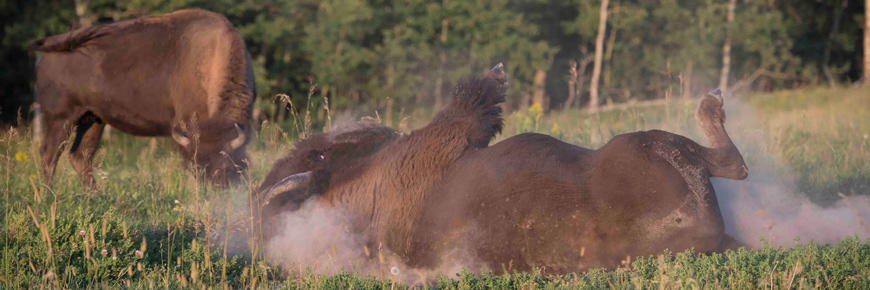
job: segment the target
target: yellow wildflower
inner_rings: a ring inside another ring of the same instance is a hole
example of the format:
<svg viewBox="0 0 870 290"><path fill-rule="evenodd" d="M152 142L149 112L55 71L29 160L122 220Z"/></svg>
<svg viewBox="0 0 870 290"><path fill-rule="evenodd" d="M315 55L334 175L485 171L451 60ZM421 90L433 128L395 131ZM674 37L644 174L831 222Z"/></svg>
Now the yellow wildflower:
<svg viewBox="0 0 870 290"><path fill-rule="evenodd" d="M14 157L16 161L21 161L25 162L29 161L28 155L25 153L20 151L16 153Z"/></svg>
<svg viewBox="0 0 870 290"><path fill-rule="evenodd" d="M556 123L554 123L553 127L551 129L551 134L557 135L561 133L561 131L559 125Z"/></svg>
<svg viewBox="0 0 870 290"><path fill-rule="evenodd" d="M535 115L539 114L543 112L543 109L540 103L535 103L529 108L529 112L534 115Z"/></svg>

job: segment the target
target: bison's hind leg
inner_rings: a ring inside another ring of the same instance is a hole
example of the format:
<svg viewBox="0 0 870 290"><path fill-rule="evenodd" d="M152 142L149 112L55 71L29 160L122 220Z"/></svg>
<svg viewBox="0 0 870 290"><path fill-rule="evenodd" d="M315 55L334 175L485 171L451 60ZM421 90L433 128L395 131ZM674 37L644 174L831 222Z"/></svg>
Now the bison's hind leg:
<svg viewBox="0 0 870 290"><path fill-rule="evenodd" d="M96 184L94 177L92 173L93 169L92 162L94 155L100 143L102 133L105 127L105 123L96 116L89 112L87 112L77 121L74 141L70 149L70 160L85 188L94 188Z"/></svg>
<svg viewBox="0 0 870 290"><path fill-rule="evenodd" d="M696 113L696 120L698 124L702 129L712 145L712 149L704 150L703 157L709 165L708 168L713 176L734 179L744 179L749 173L742 156L726 132L724 125L726 119L725 112L723 108L724 102L724 97L720 89L714 89L703 98L700 103Z"/></svg>

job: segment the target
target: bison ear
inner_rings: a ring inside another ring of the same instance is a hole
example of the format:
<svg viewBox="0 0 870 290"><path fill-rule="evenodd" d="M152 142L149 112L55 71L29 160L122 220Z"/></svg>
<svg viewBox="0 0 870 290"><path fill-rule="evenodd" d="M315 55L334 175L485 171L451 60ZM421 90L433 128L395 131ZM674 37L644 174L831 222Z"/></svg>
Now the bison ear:
<svg viewBox="0 0 870 290"><path fill-rule="evenodd" d="M503 63L499 62L490 72L487 73L487 78L488 78L496 80L500 82L502 86L507 87L508 87L509 83L505 73L504 71L504 67Z"/></svg>
<svg viewBox="0 0 870 290"><path fill-rule="evenodd" d="M263 205L267 205L278 197L285 194L290 193L298 189L306 189L313 179L313 173L310 171L292 175L281 180L270 188L263 197ZM307 195L299 198L303 199L307 199ZM296 200L296 197L292 198Z"/></svg>

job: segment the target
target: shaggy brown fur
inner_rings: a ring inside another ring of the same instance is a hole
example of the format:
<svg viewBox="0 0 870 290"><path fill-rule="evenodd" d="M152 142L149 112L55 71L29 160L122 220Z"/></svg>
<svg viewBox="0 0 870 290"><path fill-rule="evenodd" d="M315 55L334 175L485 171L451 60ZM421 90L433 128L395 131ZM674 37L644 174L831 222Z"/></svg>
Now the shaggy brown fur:
<svg viewBox="0 0 870 290"><path fill-rule="evenodd" d="M366 136L370 139L354 137L350 144L340 144L340 150L334 150L336 142L321 141L333 138L330 133L313 137L299 143L291 155L277 163L259 190L264 191L279 179L298 172L314 170L314 184L303 191L310 192L302 195L321 194L321 202L347 210L355 216L356 228L367 236L373 244L382 243L386 248L403 256L409 252L410 242L408 238L413 230L426 194L430 192L448 167L464 154L483 148L501 131L503 124L499 104L504 101L506 83L501 66L497 66L498 74L491 74L485 79L474 79L460 83L453 95L451 103L436 115L428 125L401 137L383 138L384 132L395 132L386 128L373 126L356 129L335 136ZM328 156L343 151L350 152L353 158L328 158L324 165L317 164L322 152L329 152ZM284 195L283 200L297 200L298 193ZM269 217L264 208L264 218ZM299 205L291 202L291 208ZM343 148L357 148L350 151ZM313 161L307 156L315 156Z"/></svg>
<svg viewBox="0 0 870 290"><path fill-rule="evenodd" d="M502 128L501 108L496 105L504 101L505 88L500 81L490 78L467 81L459 84L450 104L436 115L428 125L383 146L380 150L368 157L334 169L328 187L322 194L322 200L334 206L350 210L357 218L356 228L360 230L372 241L380 242L388 249L406 258L411 246L410 238L415 226L415 222L421 212L425 198L453 162L465 153L484 148Z"/></svg>
<svg viewBox="0 0 870 290"><path fill-rule="evenodd" d="M537 265L549 273L577 272L599 267L614 268L627 258L655 254L667 249L677 252L692 248L700 252L721 251L739 245L725 232L715 193L709 179L713 177L743 179L749 174L742 157L724 130L725 118L721 93L716 89L702 100L696 115L698 123L710 140L714 148L706 148L684 137L661 131L637 132L618 136L597 151L571 145L542 134L523 134L510 138L491 147L467 151L445 168L411 166L412 170L423 168L423 173L390 170L389 165L414 160L416 155L395 155L390 163L373 166L374 156L389 160L390 146L403 145L401 152L416 153L421 150L408 147L428 148L430 156L437 156L438 147L391 141L373 155L351 163L337 162L316 175L332 176L329 186L318 185L315 194L323 192L325 201L344 208L353 208L359 219L358 230L369 234L373 242L385 242L412 267L436 267L447 253L461 247L475 259L494 270L529 270ZM315 143L306 143L302 152L322 152ZM433 171L442 176L440 180L420 177ZM363 128L352 134L365 135L373 128ZM310 169L303 166L285 176ZM344 171L341 176L327 171ZM453 147L447 146L448 160ZM399 187L398 194L387 194Z"/></svg>
<svg viewBox="0 0 870 290"><path fill-rule="evenodd" d="M260 232L270 237L272 226L272 219L281 212L294 211L299 207L304 200L327 189L331 173L338 166L344 166L359 159L369 156L380 149L386 143L394 140L400 137L398 131L365 120L327 133L314 135L295 144L295 148L285 157L275 162L272 168L260 186L253 194L253 200L259 201L258 206L254 208L256 217L261 218L264 226ZM315 178L309 187L297 190L297 192L282 195L264 205L262 194L278 182L286 177L303 172L315 172Z"/></svg>
<svg viewBox="0 0 870 290"><path fill-rule="evenodd" d="M742 157L724 130L725 118L721 93L716 89L702 100L696 115L699 124L711 141L713 148L706 148L685 137L658 130L618 135L599 150L581 148L541 134L522 134L470 154L453 163L435 191L422 204L423 214L416 220L411 257L425 265L435 266L439 251L449 251L459 243L466 245L475 256L494 270L502 269L527 271L534 267L544 267L547 273L579 272L598 267L614 268L627 258L657 254L666 249L677 252L692 248L699 252L719 251L734 245L734 240L726 235L716 196L710 181L711 176L742 180L749 174Z"/></svg>
<svg viewBox="0 0 870 290"><path fill-rule="evenodd" d="M44 174L50 181L64 141L72 128L76 127L75 141L71 147L70 155L73 165L87 186L92 186L91 162L106 123L124 132L141 136L169 136L174 133L187 141L185 146L180 146L185 157L205 170L208 177L220 182L237 178L239 170L245 168L245 144L251 135L248 122L256 94L251 61L239 32L221 15L202 10L183 10L158 16L151 16L85 28L39 40L32 44L33 49L44 52L37 69L37 86L46 134L42 149ZM242 129L244 136L238 135L237 126ZM231 143L239 146L232 148Z"/></svg>

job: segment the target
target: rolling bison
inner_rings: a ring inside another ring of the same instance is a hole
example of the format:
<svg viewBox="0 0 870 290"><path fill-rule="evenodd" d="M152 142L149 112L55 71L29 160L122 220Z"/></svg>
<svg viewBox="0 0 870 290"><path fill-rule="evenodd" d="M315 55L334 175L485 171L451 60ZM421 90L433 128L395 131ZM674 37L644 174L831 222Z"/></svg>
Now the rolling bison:
<svg viewBox="0 0 870 290"><path fill-rule="evenodd" d="M256 93L251 60L240 34L227 19L218 14L202 10L183 10L158 16L150 16L78 29L71 32L42 39L31 44L34 49L43 53L38 65L36 85L46 134L41 149L44 174L50 182L64 142L74 127L75 136L70 148L71 163L86 186L94 186L91 163L106 123L125 133L141 136L172 136L187 159L204 170L206 177L222 183L238 178L240 170L244 169L245 147L250 135L249 121Z"/></svg>
<svg viewBox="0 0 870 290"><path fill-rule="evenodd" d="M398 138L377 140L373 150L341 151L355 157L330 160L320 157L333 154L336 142L296 149L289 159L304 160L312 155L320 165L280 167L291 163L285 160L273 169L273 173L283 170L262 184L260 196L265 206L290 210L308 197L319 195L319 202L346 209L356 215L356 228L374 244L381 243L415 267L436 267L443 255L459 245L491 269L528 270L537 265L550 273L566 273L601 267L614 268L627 257L655 254L665 249L679 252L692 247L701 252L719 251L734 245L735 241L724 234L724 225L710 177L742 179L749 174L742 158L725 131L722 94L717 89L702 99L695 117L714 147L706 148L684 137L661 131L636 132L617 136L598 150L585 149L539 134L521 134L487 148L487 142L500 130L502 121L496 105L503 97L503 74L491 73L488 78L461 83L452 103L435 117L428 126ZM363 136L391 130L378 126L367 126L352 134ZM353 148L352 140L342 147Z"/></svg>
<svg viewBox="0 0 870 290"><path fill-rule="evenodd" d="M712 144L712 148L706 148L683 136L656 130L618 135L596 151L578 147L541 134L520 134L482 150L471 152L452 164L435 189L427 195L413 233L414 250L409 257L430 262L458 241L445 233L456 231L463 240L468 240L476 257L491 267L529 270L537 265L552 273L578 272L594 268L614 268L629 257L653 255L668 249L677 252L693 248L699 252L714 252L734 247L736 242L724 233L724 223L710 177L745 179L749 173L744 160L725 131L722 93L717 89L702 99L696 114L696 120Z"/></svg>

